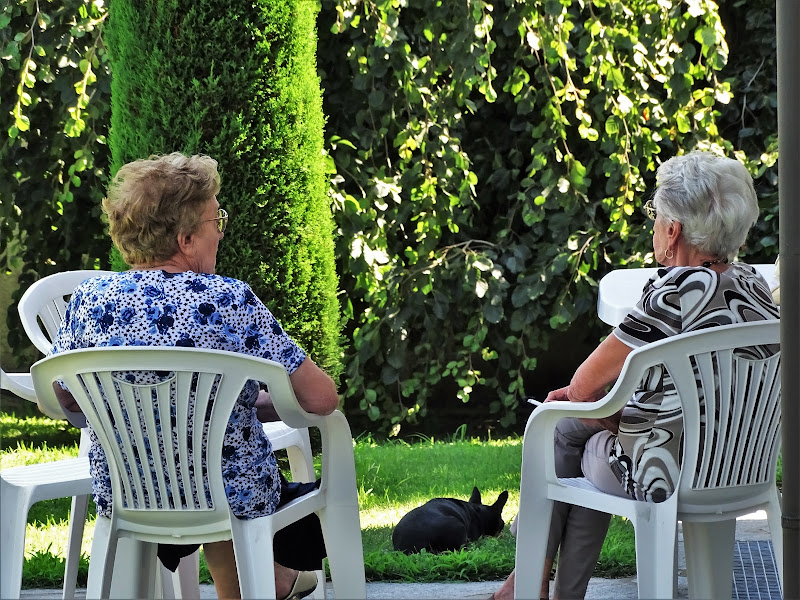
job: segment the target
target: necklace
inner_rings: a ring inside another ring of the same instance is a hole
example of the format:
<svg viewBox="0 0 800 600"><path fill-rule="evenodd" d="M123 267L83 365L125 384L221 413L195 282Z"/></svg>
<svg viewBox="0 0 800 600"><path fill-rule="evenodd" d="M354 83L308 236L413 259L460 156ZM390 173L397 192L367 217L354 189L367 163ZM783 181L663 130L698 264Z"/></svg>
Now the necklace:
<svg viewBox="0 0 800 600"><path fill-rule="evenodd" d="M729 263L728 258L717 258L717 259L709 261L703 261L702 266L706 268L710 268L712 265L719 264L725 264Z"/></svg>

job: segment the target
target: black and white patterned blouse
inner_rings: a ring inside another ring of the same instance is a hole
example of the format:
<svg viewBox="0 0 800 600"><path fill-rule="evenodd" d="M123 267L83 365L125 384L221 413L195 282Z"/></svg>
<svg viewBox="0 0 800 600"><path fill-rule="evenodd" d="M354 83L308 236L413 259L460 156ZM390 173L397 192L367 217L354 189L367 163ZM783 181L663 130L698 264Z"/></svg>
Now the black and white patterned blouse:
<svg viewBox="0 0 800 600"><path fill-rule="evenodd" d="M642 296L637 304L613 333L621 342L634 349L680 333L728 324L779 318L779 310L772 300L768 284L754 268L742 263L733 263L721 274L703 267L671 267L659 269L646 285ZM660 366L650 369L641 382L640 387L623 410L618 435L609 458L611 467L629 496L640 500L658 502L664 501L674 491L681 458L683 426L681 405L670 377Z"/></svg>
<svg viewBox="0 0 800 600"><path fill-rule="evenodd" d="M271 313L244 282L218 275L189 272L175 274L146 270L125 272L89 279L78 286L70 299L64 321L54 341L51 354L76 349L107 346L174 346L207 348L237 352L265 358L281 363L291 375L306 358L305 352L291 340ZM233 513L240 518L252 518L273 513L279 501L280 487L277 463L254 407L258 392L258 384L252 380L243 390L234 406L224 438L222 467L227 498ZM89 456L97 514L107 516L111 513L111 481L104 453L90 427L91 446Z"/></svg>

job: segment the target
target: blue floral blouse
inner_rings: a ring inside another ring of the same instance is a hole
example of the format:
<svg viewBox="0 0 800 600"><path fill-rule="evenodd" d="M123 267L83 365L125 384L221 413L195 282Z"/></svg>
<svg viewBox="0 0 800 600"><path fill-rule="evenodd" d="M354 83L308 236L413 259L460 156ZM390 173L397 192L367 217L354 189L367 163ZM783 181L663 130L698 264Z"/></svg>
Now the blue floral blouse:
<svg viewBox="0 0 800 600"><path fill-rule="evenodd" d="M274 360L285 366L291 375L307 357L305 353L283 330L275 318L245 282L217 275L188 272L174 274L158 271L130 271L92 278L78 286L71 297L62 325L54 341L51 354L82 348L109 346L176 346L209 348L242 353ZM243 390L234 406L224 440L222 464L227 498L233 513L240 518L252 518L273 513L279 501L280 485L276 459L254 408L259 388L252 380ZM97 513L106 516L111 514L111 482L105 455L90 427L91 446L89 456Z"/></svg>

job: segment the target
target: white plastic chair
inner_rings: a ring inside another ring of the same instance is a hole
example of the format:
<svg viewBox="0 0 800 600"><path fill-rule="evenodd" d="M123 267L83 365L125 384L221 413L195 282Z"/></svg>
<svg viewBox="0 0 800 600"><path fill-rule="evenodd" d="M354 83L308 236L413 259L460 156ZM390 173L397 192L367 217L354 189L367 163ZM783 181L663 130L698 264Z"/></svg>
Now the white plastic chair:
<svg viewBox="0 0 800 600"><path fill-rule="evenodd" d="M151 597L154 588L151 570L155 565L155 543L198 543L233 539L241 591L243 598L275 598L272 539L275 531L315 511L319 516L327 547L333 550L328 557L336 598L366 598L366 592L351 432L345 418L339 410L325 417L304 412L296 401L286 370L278 363L241 354L193 348L114 347L65 352L36 362L31 371L39 401L55 406L52 381L64 380L97 434L109 462L113 494L112 516L97 518L92 549L87 598L107 598L111 592L110 579L119 538L135 539L140 561L130 568L141 577L134 588L113 590L122 597ZM322 441L322 479L319 489L293 501L268 516L244 521L233 516L227 503L221 473L222 442L231 410L240 389L249 378L266 383L282 421L294 428L319 427ZM165 381L151 385L130 383L113 373L132 370L170 372ZM134 447L157 466L140 471L134 466L129 474L127 457L133 457ZM202 460L207 465L206 478L195 486L189 481L190 463L198 474ZM168 418L156 425L156 412L167 416L173 408L178 412L174 429ZM131 424L131 435L123 427L116 436L111 424L124 422L123 410ZM179 441L179 451L173 455L171 437L174 433ZM157 442L161 435L168 440L163 455ZM185 506L181 506L180 488L186 495Z"/></svg>
<svg viewBox="0 0 800 600"><path fill-rule="evenodd" d="M87 455L89 446L88 437L82 429L78 458L6 469L0 473L2 501L0 505L0 549L3 559L0 563L0 598L16 599L20 596L27 516L31 505L38 501L72 496L62 597L66 600L74 598L80 559L80 550L91 490ZM24 330L39 351L46 354L62 320L69 297L78 284L90 277L107 273L103 271L82 270L60 273L43 278L31 285L20 300L18 307ZM29 373L2 373L1 386L19 397L37 403ZM65 415L60 411L45 413L52 418L63 420Z"/></svg>
<svg viewBox="0 0 800 600"><path fill-rule="evenodd" d="M85 447L83 454L76 458L11 468L0 471L0 571L0 599L15 599L20 597L27 516L31 506L38 501L73 496L73 506L71 515L63 591L63 598L68 600L74 597L79 564L81 540L91 486L88 460ZM35 394L29 373L6 373L0 369L0 387L24 399L35 402ZM88 437L81 437L81 443L88 442ZM81 516L73 518L79 511Z"/></svg>
<svg viewBox="0 0 800 600"><path fill-rule="evenodd" d="M759 361L748 358L734 349L779 343L779 320L721 326L679 335L637 349L628 356L618 381L604 398L592 403L551 402L538 407L528 420L524 436L519 516L517 532L515 598L538 597L554 500L627 517L635 527L638 590L639 598L675 598L677 521L682 521L690 598L731 598L736 517L765 508L778 566L783 562L780 498L775 483L776 462L780 444L780 353ZM684 444L681 470L674 493L661 504L626 499L602 493L585 478L559 478L555 476L553 436L556 423L563 417L601 418L611 416L626 405L649 367L664 365L674 381L683 410ZM705 429L700 428L701 410L698 389L704 393ZM696 382L692 364L698 365L699 378Z"/></svg>
<svg viewBox="0 0 800 600"><path fill-rule="evenodd" d="M69 299L76 287L84 281L92 277L111 274L111 271L91 270L76 270L57 273L45 277L33 283L22 296L18 304L18 310L23 327L30 340L39 351L46 355L52 345L52 341L56 335L64 317Z"/></svg>
<svg viewBox="0 0 800 600"><path fill-rule="evenodd" d="M47 354L64 317L69 299L75 288L88 278L111 274L111 271L91 270L77 270L57 273L40 279L28 288L17 305L23 328L31 341L42 354ZM293 481L311 481L315 479L311 446L307 430L298 430L279 422L263 424L274 451L287 450ZM73 497L69 527L63 596L65 600L74 598L85 519L91 490L90 486L84 493ZM183 558L175 574L163 567L161 574L164 598L199 598L199 553ZM24 548L24 531L23 527L20 549L4 540L2 555L7 557L16 552L20 556L4 566L1 598L18 598L22 573L22 552ZM30 373L3 373L3 388L21 397L36 403ZM9 502L1 507L4 519L25 523L30 505ZM63 486L54 484L46 488L41 480L37 485L37 494L46 494L39 499L51 499L63 497ZM324 571L320 569L317 573L320 584L314 594L316 600L324 599ZM64 413L59 409L40 406L47 415L55 419L64 420ZM79 457L86 457L90 443L82 428ZM23 482L17 473L16 486L22 488ZM5 587L13 580L19 582L12 587ZM83 476L76 471L76 477L82 481Z"/></svg>

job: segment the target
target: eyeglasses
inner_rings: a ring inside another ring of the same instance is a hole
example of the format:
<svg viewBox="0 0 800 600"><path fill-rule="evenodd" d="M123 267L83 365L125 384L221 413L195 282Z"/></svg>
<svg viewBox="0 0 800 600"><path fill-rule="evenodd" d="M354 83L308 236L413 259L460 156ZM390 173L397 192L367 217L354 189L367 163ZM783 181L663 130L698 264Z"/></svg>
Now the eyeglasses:
<svg viewBox="0 0 800 600"><path fill-rule="evenodd" d="M652 200L648 200L642 207L643 211L644 211L648 218L655 221L657 215L657 211L654 205Z"/></svg>
<svg viewBox="0 0 800 600"><path fill-rule="evenodd" d="M219 208L217 217L213 219L207 219L202 222L211 221L217 221L217 228L219 233L223 233L226 229L227 224L228 220L228 214L226 210L222 208Z"/></svg>

